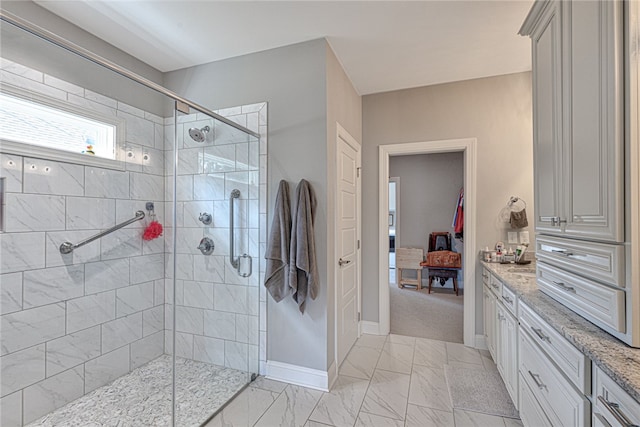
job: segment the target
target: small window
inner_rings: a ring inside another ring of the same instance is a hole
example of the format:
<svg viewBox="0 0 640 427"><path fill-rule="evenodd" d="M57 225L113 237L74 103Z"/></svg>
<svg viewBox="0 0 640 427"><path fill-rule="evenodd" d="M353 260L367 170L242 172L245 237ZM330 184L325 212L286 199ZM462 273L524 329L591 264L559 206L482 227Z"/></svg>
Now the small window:
<svg viewBox="0 0 640 427"><path fill-rule="evenodd" d="M0 139L10 141L62 150L80 154L93 155L104 158L111 159L116 159L116 125L103 122L84 116L50 106L8 95L3 93L0 97Z"/></svg>

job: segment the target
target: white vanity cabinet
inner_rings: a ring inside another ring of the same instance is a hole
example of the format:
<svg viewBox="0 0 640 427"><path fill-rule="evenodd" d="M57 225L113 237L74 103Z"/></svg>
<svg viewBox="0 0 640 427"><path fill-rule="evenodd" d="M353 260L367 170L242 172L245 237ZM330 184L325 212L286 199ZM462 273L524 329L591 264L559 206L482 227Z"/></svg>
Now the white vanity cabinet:
<svg viewBox="0 0 640 427"><path fill-rule="evenodd" d="M593 411L592 418L594 426L617 427L640 426L640 404L630 396L601 369L594 365L593 374Z"/></svg>
<svg viewBox="0 0 640 427"><path fill-rule="evenodd" d="M519 314L519 343L518 356L520 385L520 414L525 427L534 427L546 425L559 426L589 426L592 420L591 411L591 404L586 396L591 392L591 363L588 358L556 331L527 305L520 301L518 306Z"/></svg>
<svg viewBox="0 0 640 427"><path fill-rule="evenodd" d="M622 1L540 1L535 4L519 33L532 37L533 71L534 167L535 216L536 232L589 240L616 242L624 242L624 131L623 54Z"/></svg>
<svg viewBox="0 0 640 427"><path fill-rule="evenodd" d="M494 361L497 360L496 353L496 296L490 289L490 273L485 269L483 272L483 282L484 280L484 275L487 274L487 280L483 288L483 310L484 330L484 334L486 345Z"/></svg>
<svg viewBox="0 0 640 427"><path fill-rule="evenodd" d="M517 304L517 299L514 293L510 290L496 277L483 269L483 300L485 341L491 355L505 384L507 390L516 408L518 407L518 381L518 324L516 316Z"/></svg>
<svg viewBox="0 0 640 427"><path fill-rule="evenodd" d="M505 384L507 390L516 408L518 408L518 384L519 380L518 375L518 323L514 315L509 312L502 303L497 303L496 308L498 345L496 362L498 370Z"/></svg>
<svg viewBox="0 0 640 427"><path fill-rule="evenodd" d="M539 275L555 279L541 282L541 290L631 346L640 348L640 307L637 303L640 290L640 174L639 68L635 59L640 51L638 9L638 2L615 0L536 0L519 33L532 38L532 70L535 222ZM578 288L567 281L585 285ZM561 280L556 280L563 272L567 275Z"/></svg>

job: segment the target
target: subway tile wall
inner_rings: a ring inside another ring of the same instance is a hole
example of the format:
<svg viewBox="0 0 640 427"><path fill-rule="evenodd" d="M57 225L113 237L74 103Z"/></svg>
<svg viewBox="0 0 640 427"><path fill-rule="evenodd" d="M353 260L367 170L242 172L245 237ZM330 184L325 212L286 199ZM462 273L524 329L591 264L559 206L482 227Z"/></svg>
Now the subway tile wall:
<svg viewBox="0 0 640 427"><path fill-rule="evenodd" d="M174 118L166 119L0 58L1 76L4 82L61 99L99 113L117 116L125 120L126 141L122 148L127 170L119 171L7 154L0 154L0 176L4 177L6 193L5 232L0 234L0 312L1 426L24 425L173 349L171 335L173 296L172 187ZM248 371L264 373L266 361L266 294L263 287L266 226L267 104L261 103L216 111L262 135L260 141L249 141L246 136L201 114L181 116L177 123L178 173L177 180L176 303L176 354L182 357ZM78 241L131 217L149 201L155 201L158 220L165 225L165 237L147 242L139 238L147 218L63 256L59 251L61 241ZM236 255L247 253L253 257L253 276L241 279L229 264L229 192L236 187L243 196L235 202ZM188 136L189 127L211 127L208 139L201 145ZM196 249L202 236L210 236L217 246L212 256L204 256ZM207 227L197 219L202 211L213 215L213 223Z"/></svg>
<svg viewBox="0 0 640 427"><path fill-rule="evenodd" d="M146 201L152 201L158 206L161 218L164 211L164 119L9 61L1 60L2 82L55 97L99 113L124 118L126 125L126 142L119 149L134 153L127 159L125 172L40 159L35 147L33 157L0 154L0 172L6 183L6 196L4 233L0 233L0 342L0 399L1 425L6 427L26 424L109 382L164 353L164 238L149 242L142 241L141 235L146 219L84 246L67 255L60 254L59 245L66 240L76 242L134 216L135 210L144 210Z"/></svg>

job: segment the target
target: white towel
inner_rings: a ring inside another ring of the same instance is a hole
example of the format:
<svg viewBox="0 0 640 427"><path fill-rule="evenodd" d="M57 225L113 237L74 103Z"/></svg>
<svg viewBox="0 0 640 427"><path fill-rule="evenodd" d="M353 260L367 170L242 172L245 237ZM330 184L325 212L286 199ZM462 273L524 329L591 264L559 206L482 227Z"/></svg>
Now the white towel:
<svg viewBox="0 0 640 427"><path fill-rule="evenodd" d="M304 313L307 294L314 300L317 296L319 280L317 268L314 232L314 224L317 201L309 182L303 179L299 183L296 189L295 200L297 207L293 217L289 258L289 285L294 291L294 299L298 304L300 312Z"/></svg>
<svg viewBox="0 0 640 427"><path fill-rule="evenodd" d="M279 184L271 228L265 254L266 264L265 280L264 285L276 302L281 301L289 292L289 274L287 267L289 263L289 254L291 238L291 207L288 184L285 180L281 180Z"/></svg>

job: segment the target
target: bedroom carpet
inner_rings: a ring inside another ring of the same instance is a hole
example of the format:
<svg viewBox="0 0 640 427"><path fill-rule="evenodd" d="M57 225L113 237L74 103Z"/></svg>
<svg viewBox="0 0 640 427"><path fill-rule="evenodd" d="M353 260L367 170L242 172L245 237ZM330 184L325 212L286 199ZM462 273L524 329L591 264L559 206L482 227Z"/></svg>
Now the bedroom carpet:
<svg viewBox="0 0 640 427"><path fill-rule="evenodd" d="M463 343L463 291L457 297L451 289L441 289L439 285L432 288L432 293L428 295L426 287L419 291L414 288L407 287L400 289L392 281L390 285L390 305L391 309L390 328L392 334L396 334L444 341L458 343Z"/></svg>

